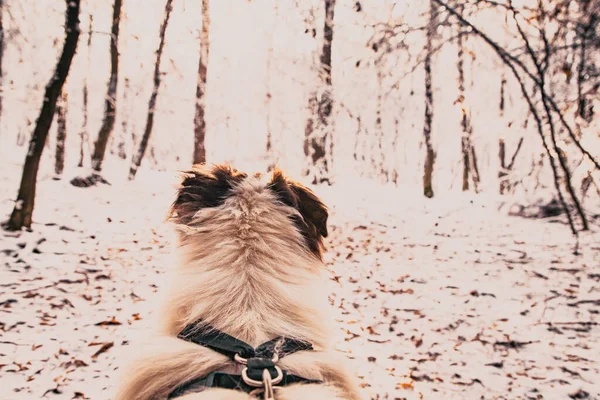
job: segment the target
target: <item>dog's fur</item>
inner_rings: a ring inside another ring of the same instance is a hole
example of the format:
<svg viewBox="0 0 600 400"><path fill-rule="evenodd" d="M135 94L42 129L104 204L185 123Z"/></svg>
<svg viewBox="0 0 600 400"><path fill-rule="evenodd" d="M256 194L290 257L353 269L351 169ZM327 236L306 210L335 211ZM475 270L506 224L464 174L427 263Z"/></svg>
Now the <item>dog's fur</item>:
<svg viewBox="0 0 600 400"><path fill-rule="evenodd" d="M312 399L360 399L353 377L344 368L344 361L331 350L323 312L327 309L327 292L321 288L323 237L327 236L327 208L308 188L290 180L277 170L270 176L250 176L226 166L193 167L185 177L169 215L177 227L181 259L173 275L173 290L168 297L163 332L123 376L123 381L116 400L163 400L175 388L181 384L214 371L240 373L240 366L226 357L207 348L175 338L187 324L200 320L255 347L279 335L311 342L316 351L300 352L282 358L278 364L290 373L310 379L321 380L326 384L298 384L279 388L276 393L277 400ZM252 399L245 392L223 389L207 389L202 392L183 396L181 400Z"/></svg>

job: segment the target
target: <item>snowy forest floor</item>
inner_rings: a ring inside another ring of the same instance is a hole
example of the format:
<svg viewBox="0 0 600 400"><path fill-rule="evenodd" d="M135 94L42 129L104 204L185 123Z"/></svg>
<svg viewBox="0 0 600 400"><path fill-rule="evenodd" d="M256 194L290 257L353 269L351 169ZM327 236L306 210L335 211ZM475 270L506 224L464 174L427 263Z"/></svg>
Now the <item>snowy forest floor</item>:
<svg viewBox="0 0 600 400"><path fill-rule="evenodd" d="M331 209L327 262L330 272L330 300L336 314L337 348L355 361L365 398L380 399L517 399L600 398L600 234L597 228L581 237L580 255L573 255L574 241L567 226L558 221L525 219L500 215L495 205L483 201L410 200L384 187L369 198L360 198L357 189L317 188ZM110 399L113 392L125 348L149 328L170 262L173 238L170 227L162 222L173 195L176 178L172 174L142 171L134 184L117 183L82 189L43 175L39 184L33 232L0 232L0 399ZM3 218L11 211L20 176L18 167L9 166L0 172L0 202Z"/></svg>

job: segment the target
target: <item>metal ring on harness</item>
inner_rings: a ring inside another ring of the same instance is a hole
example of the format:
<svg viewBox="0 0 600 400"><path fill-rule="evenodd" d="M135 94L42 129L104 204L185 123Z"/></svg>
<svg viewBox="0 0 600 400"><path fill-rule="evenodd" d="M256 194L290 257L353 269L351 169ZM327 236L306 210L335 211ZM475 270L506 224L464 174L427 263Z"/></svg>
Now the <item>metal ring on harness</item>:
<svg viewBox="0 0 600 400"><path fill-rule="evenodd" d="M234 356L234 360L239 363L243 365L247 365L247 359L246 359L242 357L237 353Z"/></svg>
<svg viewBox="0 0 600 400"><path fill-rule="evenodd" d="M243 365L247 365L247 361L249 361L238 354L240 353L236 353L235 355L234 353L234 360L239 363ZM273 363L275 363L279 361L279 355L276 353L274 353L272 359L271 359Z"/></svg>
<svg viewBox="0 0 600 400"><path fill-rule="evenodd" d="M242 378L244 382L250 386L255 387L265 387L265 381L259 381L252 379L248 377L247 372L248 368L247 367L242 370ZM270 380L270 374L267 369L263 370L263 380L265 376L265 370L269 378L269 382L273 385L279 384L283 378L283 372L278 366L274 366L275 370L277 371L277 375L274 379Z"/></svg>

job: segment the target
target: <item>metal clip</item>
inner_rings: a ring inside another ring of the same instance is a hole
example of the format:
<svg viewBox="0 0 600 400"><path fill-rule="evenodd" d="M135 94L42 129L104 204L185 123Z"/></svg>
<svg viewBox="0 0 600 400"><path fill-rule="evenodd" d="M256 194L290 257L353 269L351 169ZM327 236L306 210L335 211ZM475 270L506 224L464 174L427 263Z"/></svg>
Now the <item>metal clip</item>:
<svg viewBox="0 0 600 400"><path fill-rule="evenodd" d="M268 370L266 369L263 370L263 381L258 381L250 378L247 373L248 369L247 367L242 370L242 378L244 382L250 386L255 387L264 387L264 381L265 373L268 375L270 384L272 385L276 385L282 381L283 377L283 373L281 369L277 366L274 367L277 372L277 376L273 379L272 379Z"/></svg>
<svg viewBox="0 0 600 400"><path fill-rule="evenodd" d="M275 388L272 386L279 384L283 378L283 372L276 364L274 367L277 373L277 377L272 378L268 368L264 368L262 372L262 381L258 381L250 378L248 375L248 360L242 357L238 354L234 354L234 360L240 364L247 366L242 369L242 379L247 385L258 388L251 391L249 395L254 396L262 393L264 400L275 400L274 394ZM279 355L275 353L272 358L272 363L276 363L279 359ZM264 361L258 365L264 364ZM257 364L252 367L256 368Z"/></svg>
<svg viewBox="0 0 600 400"><path fill-rule="evenodd" d="M264 387L264 391L263 395L264 400L274 400L273 382L269 371L265 369L262 374Z"/></svg>

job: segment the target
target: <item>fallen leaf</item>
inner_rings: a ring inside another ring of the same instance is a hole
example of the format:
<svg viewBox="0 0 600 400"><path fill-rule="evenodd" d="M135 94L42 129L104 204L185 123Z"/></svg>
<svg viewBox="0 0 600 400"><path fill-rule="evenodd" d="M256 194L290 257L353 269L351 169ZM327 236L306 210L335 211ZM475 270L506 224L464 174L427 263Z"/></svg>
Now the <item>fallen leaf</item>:
<svg viewBox="0 0 600 400"><path fill-rule="evenodd" d="M100 326L117 325L121 325L121 321L120 323L115 317L112 317L110 320L106 321L102 321L95 324L96 326Z"/></svg>
<svg viewBox="0 0 600 400"><path fill-rule="evenodd" d="M107 351L112 347L114 346L114 342L104 342L98 351L92 355L92 358L95 359L101 354Z"/></svg>
<svg viewBox="0 0 600 400"><path fill-rule="evenodd" d="M373 339L368 338L367 340L370 342L377 343L385 343L390 342L390 339L383 340L379 340Z"/></svg>
<svg viewBox="0 0 600 400"><path fill-rule="evenodd" d="M61 364L61 366L65 368L66 369L72 367L84 367L89 365L85 362L81 360L77 359L74 359L67 362Z"/></svg>
<svg viewBox="0 0 600 400"><path fill-rule="evenodd" d="M491 366L497 368L502 368L503 366L503 361L499 361L501 362L496 362L485 364L485 366Z"/></svg>
<svg viewBox="0 0 600 400"><path fill-rule="evenodd" d="M400 383L396 385L396 389L414 389L414 387L412 383Z"/></svg>

